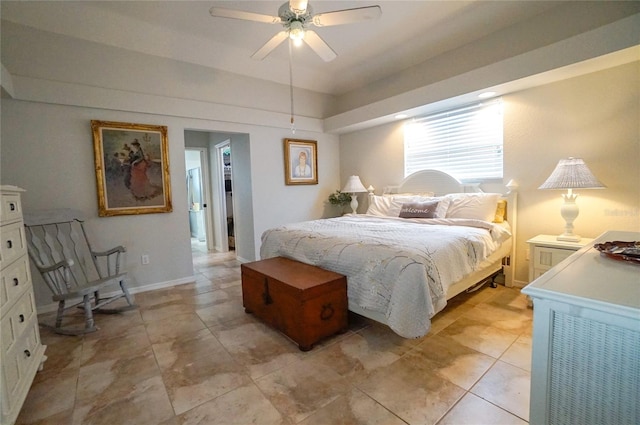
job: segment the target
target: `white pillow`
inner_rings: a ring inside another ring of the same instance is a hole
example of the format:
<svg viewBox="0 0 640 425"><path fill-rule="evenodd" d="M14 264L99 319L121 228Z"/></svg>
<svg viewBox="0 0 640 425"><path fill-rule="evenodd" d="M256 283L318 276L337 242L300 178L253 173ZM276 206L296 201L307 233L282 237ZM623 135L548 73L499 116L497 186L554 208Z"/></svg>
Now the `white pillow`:
<svg viewBox="0 0 640 425"><path fill-rule="evenodd" d="M384 196L373 195L369 197L369 205L366 214L378 216L393 216L397 217L399 213L401 206L394 202L392 197Z"/></svg>
<svg viewBox="0 0 640 425"><path fill-rule="evenodd" d="M446 218L457 218L476 219L491 222L494 220L498 201L502 195L497 193L461 193L457 194L450 194L445 197L450 200L446 214Z"/></svg>
<svg viewBox="0 0 640 425"><path fill-rule="evenodd" d="M383 196L399 198L403 198L407 197L409 198L413 198L417 196L422 197L432 197L434 196L434 192L419 192L413 193L406 192L402 193L387 193L383 194Z"/></svg>

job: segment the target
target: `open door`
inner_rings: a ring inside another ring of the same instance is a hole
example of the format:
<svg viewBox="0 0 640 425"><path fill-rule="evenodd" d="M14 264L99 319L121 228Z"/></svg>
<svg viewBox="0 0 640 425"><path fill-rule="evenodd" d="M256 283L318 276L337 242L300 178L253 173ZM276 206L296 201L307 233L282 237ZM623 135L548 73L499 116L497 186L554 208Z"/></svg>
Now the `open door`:
<svg viewBox="0 0 640 425"><path fill-rule="evenodd" d="M189 211L189 221L192 240L196 238L199 243L205 244L207 252L214 250L212 230L212 221L209 204L209 175L207 150L204 148L195 148L193 149L186 149L185 156L187 175L187 187Z"/></svg>

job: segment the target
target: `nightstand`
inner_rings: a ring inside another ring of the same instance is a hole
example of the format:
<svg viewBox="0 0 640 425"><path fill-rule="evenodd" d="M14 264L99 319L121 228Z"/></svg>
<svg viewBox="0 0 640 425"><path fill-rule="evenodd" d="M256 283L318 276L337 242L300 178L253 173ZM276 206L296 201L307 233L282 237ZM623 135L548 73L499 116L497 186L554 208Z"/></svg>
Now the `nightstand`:
<svg viewBox="0 0 640 425"><path fill-rule="evenodd" d="M531 282L539 277L554 266L581 248L592 243L594 239L590 238L583 238L578 242L558 241L556 235L539 235L527 241L530 251L529 274L529 282Z"/></svg>

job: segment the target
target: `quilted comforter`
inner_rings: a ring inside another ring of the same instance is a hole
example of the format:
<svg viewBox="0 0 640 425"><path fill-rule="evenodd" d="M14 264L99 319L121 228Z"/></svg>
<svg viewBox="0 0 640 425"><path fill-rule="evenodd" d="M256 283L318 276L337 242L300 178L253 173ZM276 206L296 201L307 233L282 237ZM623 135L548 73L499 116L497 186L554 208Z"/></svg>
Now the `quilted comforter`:
<svg viewBox="0 0 640 425"><path fill-rule="evenodd" d="M391 329L405 338L419 338L430 330L430 319L446 305L447 287L470 273L505 240L510 236L509 231L501 226L478 220L456 219L407 219L360 215L347 215L342 217L289 224L263 232L260 253L262 259L283 256L339 273L347 276L349 304L384 314Z"/></svg>

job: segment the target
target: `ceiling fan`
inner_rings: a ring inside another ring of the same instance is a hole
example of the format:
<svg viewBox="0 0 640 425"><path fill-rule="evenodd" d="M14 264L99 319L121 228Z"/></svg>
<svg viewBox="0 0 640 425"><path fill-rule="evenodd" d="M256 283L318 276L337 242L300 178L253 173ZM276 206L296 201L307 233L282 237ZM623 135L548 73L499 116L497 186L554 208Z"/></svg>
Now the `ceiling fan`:
<svg viewBox="0 0 640 425"><path fill-rule="evenodd" d="M340 10L318 14L314 14L311 6L307 0L290 0L278 8L278 16L273 16L237 10L214 7L210 8L210 14L215 17L230 18L272 24L281 24L284 28L267 42L250 57L256 60L262 60L288 37L298 46L303 40L317 54L325 61L328 62L336 58L337 54L318 34L306 28L311 25L319 27L332 26L377 19L381 14L380 6L371 6Z"/></svg>

